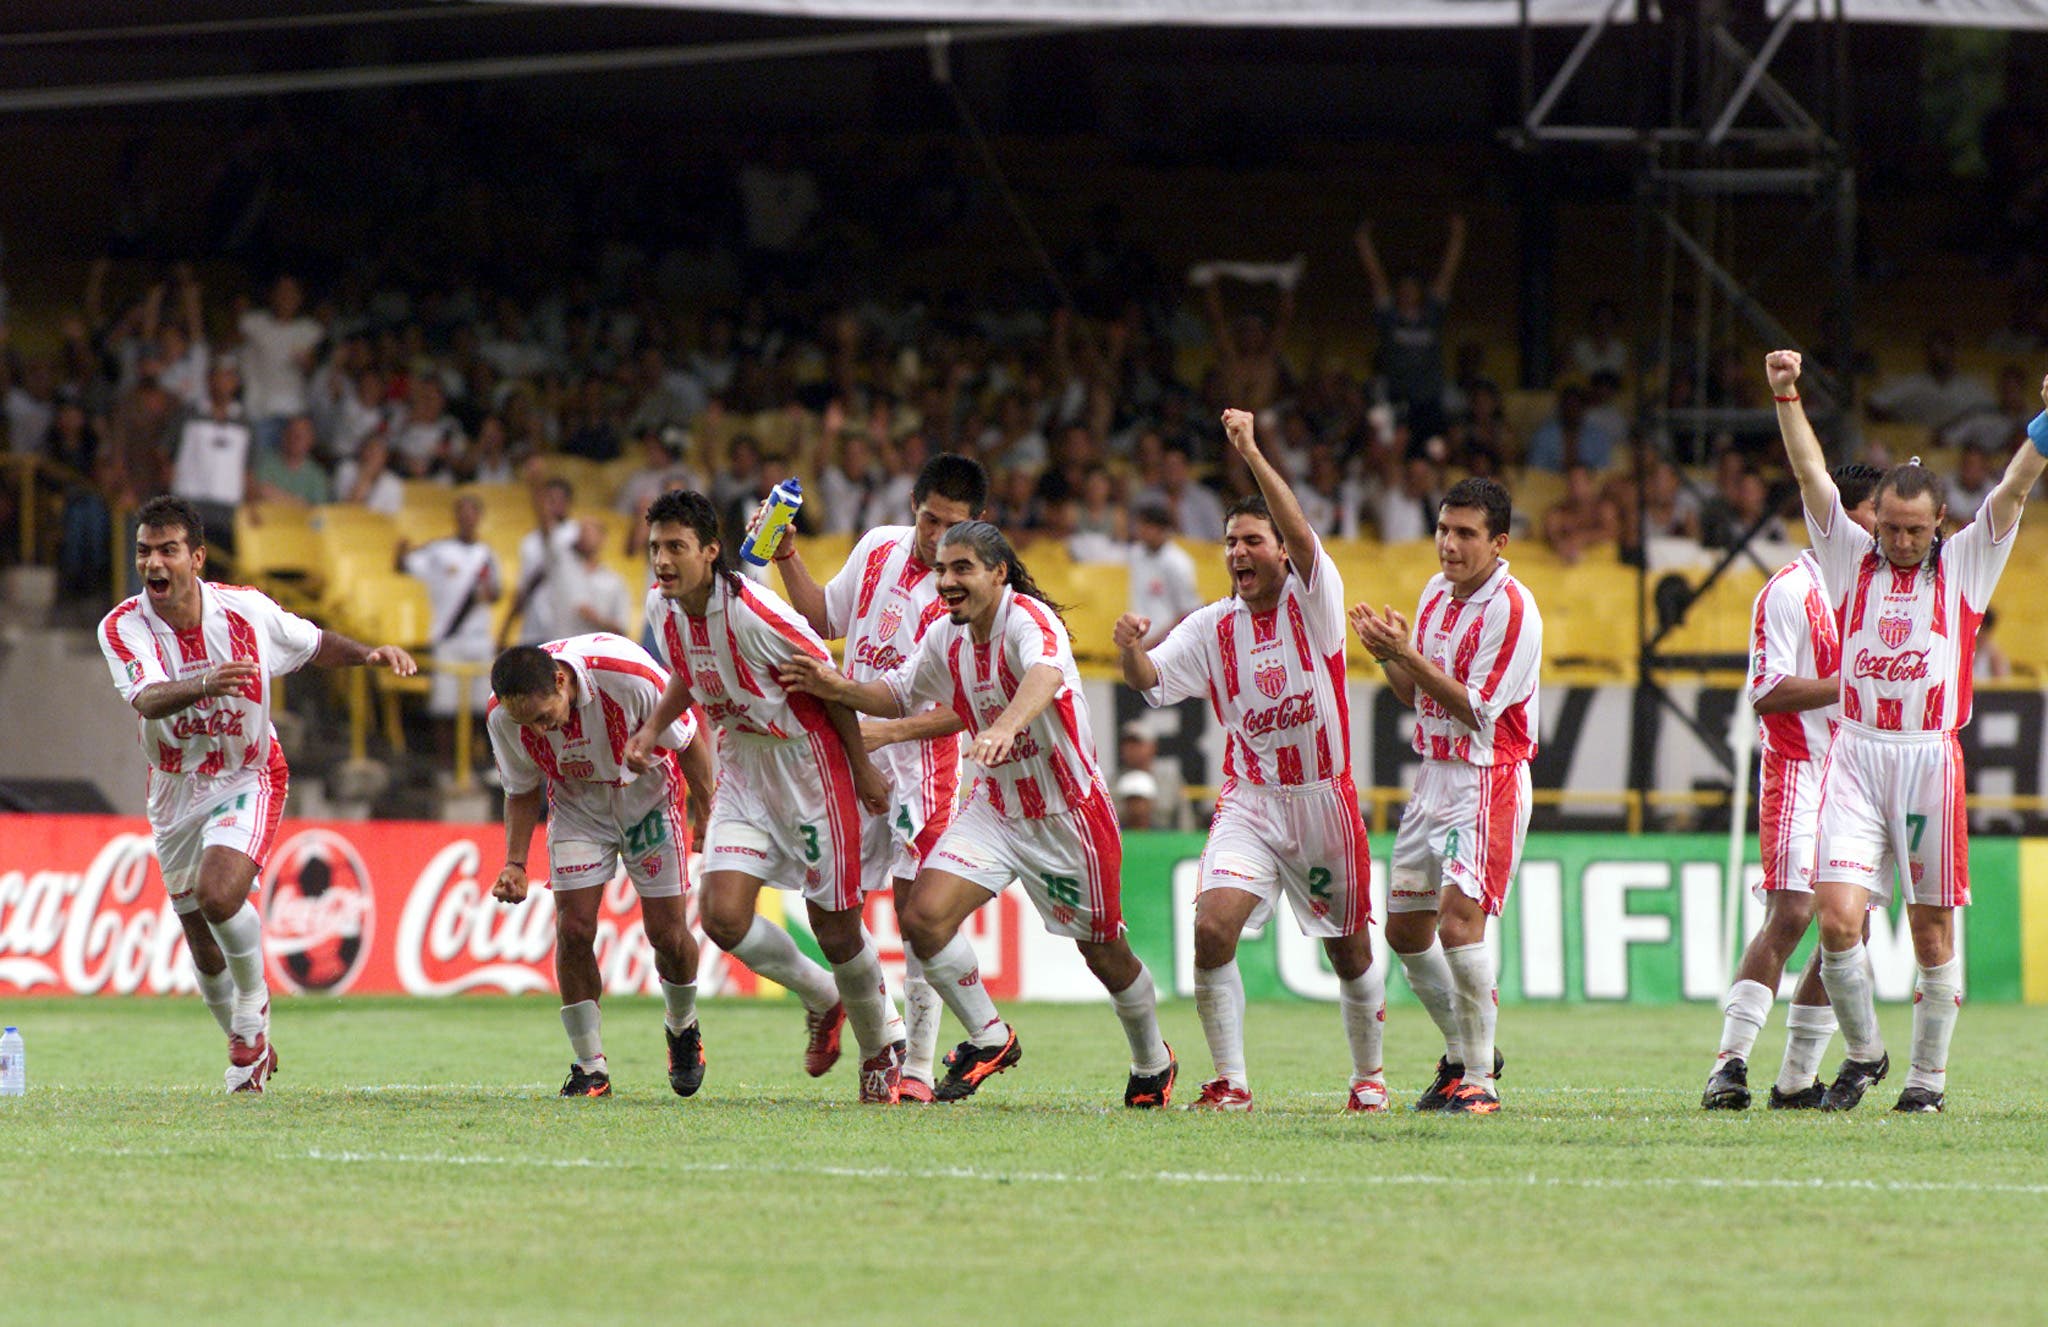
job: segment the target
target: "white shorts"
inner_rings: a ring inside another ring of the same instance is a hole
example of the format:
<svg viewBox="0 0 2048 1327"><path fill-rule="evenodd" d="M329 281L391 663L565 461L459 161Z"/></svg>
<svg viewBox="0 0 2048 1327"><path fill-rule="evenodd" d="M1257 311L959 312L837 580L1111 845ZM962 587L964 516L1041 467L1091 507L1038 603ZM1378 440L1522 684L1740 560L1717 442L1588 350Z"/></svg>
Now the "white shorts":
<svg viewBox="0 0 2048 1327"><path fill-rule="evenodd" d="M1760 757L1759 832L1763 877L1754 891L1761 900L1773 892L1812 893L1815 839L1820 801L1821 767L1820 761L1792 760L1766 752Z"/></svg>
<svg viewBox="0 0 2048 1327"><path fill-rule="evenodd" d="M1120 906L1122 842L1106 793L1099 787L1082 807L1036 819L1004 816L978 795L964 807L930 853L925 869L958 876L996 895L1014 879L1022 884L1050 933L1088 942L1112 942L1125 931Z"/></svg>
<svg viewBox="0 0 2048 1327"><path fill-rule="evenodd" d="M1968 842L1963 759L1954 733L1883 737L1844 722L1838 729L1821 770L1814 880L1855 884L1869 891L1873 904L1891 901L1894 877L1904 876L1907 902L1929 906L1958 907L1969 903Z"/></svg>
<svg viewBox="0 0 2048 1327"><path fill-rule="evenodd" d="M924 770L922 761L910 760L878 765L891 775L892 807L888 816L864 816L861 839L862 888L867 892L888 891L896 880L912 881L955 816L958 785L957 754L951 766Z"/></svg>
<svg viewBox="0 0 2048 1327"><path fill-rule="evenodd" d="M1526 762L1479 767L1462 762L1428 760L1421 767L1412 797L1403 810L1393 849L1388 904L1390 912L1437 911L1440 905L1439 886L1455 887L1480 904L1488 916L1500 915L1524 848L1532 805L1531 780Z"/></svg>
<svg viewBox="0 0 2048 1327"><path fill-rule="evenodd" d="M860 907L864 812L854 791L851 767L840 757L822 769L810 743L762 741L728 734L721 743L721 766L705 837L703 870L737 872L778 888L799 890L806 900L829 912Z"/></svg>
<svg viewBox="0 0 2048 1327"><path fill-rule="evenodd" d="M149 771L146 803L160 869L175 912L188 915L200 909L196 890L205 849L216 846L229 848L249 858L259 868L250 890L255 891L283 815L289 778L285 756L273 739L268 763L260 768L246 768L214 778Z"/></svg>
<svg viewBox="0 0 2048 1327"><path fill-rule="evenodd" d="M557 893L605 885L616 877L621 861L640 898L678 897L687 890L688 825L683 806L684 784L672 756L631 783L621 786L591 783L552 784L548 841L551 886Z"/></svg>
<svg viewBox="0 0 2048 1327"><path fill-rule="evenodd" d="M1348 775L1310 788L1260 786L1232 780L1221 791L1201 863L1200 891L1226 887L1252 893L1262 899L1249 921L1259 927L1272 915L1278 894L1285 893L1302 933L1316 937L1346 937L1365 929L1370 922L1371 853L1353 781Z"/></svg>

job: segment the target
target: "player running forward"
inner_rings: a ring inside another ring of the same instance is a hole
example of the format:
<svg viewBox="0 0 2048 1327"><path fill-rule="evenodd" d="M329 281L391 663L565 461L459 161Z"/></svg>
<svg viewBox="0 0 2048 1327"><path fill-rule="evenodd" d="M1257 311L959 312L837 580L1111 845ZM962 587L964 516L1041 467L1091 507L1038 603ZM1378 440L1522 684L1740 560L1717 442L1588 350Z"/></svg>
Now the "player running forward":
<svg viewBox="0 0 2048 1327"><path fill-rule="evenodd" d="M1889 902L1896 877L1903 889L1918 968L1909 1073L1895 1110L1930 1113L1944 1108L1947 1053L1962 998L1961 968L1954 949L1954 909L1969 902L1964 770L1957 731L1970 720L1975 636L2011 550L2026 494L2048 466L2048 410L2028 425L2029 445L2019 448L1971 523L1944 540L1942 481L1915 462L1891 468L1876 486L1874 536L1848 519L1796 390L1802 358L1793 351L1773 351L1765 361L1788 457L1800 485L1814 554L1842 636L1841 715L1821 776L1814 889L1821 930L1822 976L1848 1050L1823 1107L1848 1111L1889 1071L1889 1060L1877 1023L1862 931L1867 908Z"/></svg>
<svg viewBox="0 0 2048 1327"><path fill-rule="evenodd" d="M1065 625L999 530L983 521L954 525L938 542L938 591L948 616L928 629L911 658L876 681L853 683L814 655L798 655L782 671L785 684L886 719L950 704L972 735L967 757L983 767L970 800L933 848L900 923L936 992L968 1030L934 1095L945 1102L971 1096L985 1079L1019 1062L1022 1048L981 984L976 954L959 927L1015 878L1021 881L1051 933L1073 938L1088 966L1109 991L1131 1048L1132 1066L1125 1093L1126 1106L1162 1108L1169 1103L1178 1065L1159 1033L1154 982L1125 939L1120 903L1121 840L1095 755L1086 705Z"/></svg>
<svg viewBox="0 0 2048 1327"><path fill-rule="evenodd" d="M1251 413L1232 409L1222 415L1226 433L1259 484L1261 496L1242 498L1228 512L1223 552L1236 592L1185 617L1149 654L1142 648L1152 623L1135 613L1119 618L1114 633L1124 681L1155 707L1208 696L1227 734L1224 783L1202 860L1195 920L1196 1001L1216 1070L1191 1109L1252 1110L1244 1046L1245 991L1235 958L1246 924L1269 913L1284 892L1305 935L1320 937L1340 982L1340 1001L1353 1060L1346 1110L1383 1111L1387 1100L1381 1060L1385 970L1372 963L1370 935L1370 853L1351 770L1344 662L1345 611L1341 581L1288 484L1258 448Z"/></svg>
<svg viewBox="0 0 2048 1327"><path fill-rule="evenodd" d="M843 672L854 682L873 681L908 658L931 623L944 614L933 571L939 538L956 524L982 516L989 482L981 464L968 457L944 453L927 461L912 487L912 525L879 527L865 534L836 574L821 588L804 562L794 532L786 534L775 558L790 603L822 639L844 638ZM947 705L899 720L862 724L866 746L891 788L891 810L864 822L861 847L863 888L869 892L892 887L898 914L906 907L919 870L953 816L958 785L960 717ZM941 1004L913 951L905 947L906 1056L900 1094L904 1101L930 1102Z"/></svg>
<svg viewBox="0 0 2048 1327"><path fill-rule="evenodd" d="M1503 560L1511 517L1511 495L1494 480L1473 477L1455 484L1441 501L1435 536L1441 570L1424 586L1412 639L1408 622L1389 606L1381 618L1363 603L1351 609L1352 624L1401 701L1416 707L1415 750L1425 758L1394 841L1386 935L1414 990L1445 1037L1446 1048L1430 1087L1413 1108L1489 1115L1500 1108L1495 1082L1505 1063L1494 1047L1497 1000L1485 932L1488 918L1500 914L1523 849L1531 809L1529 762L1536 753L1542 622L1533 598Z"/></svg>
<svg viewBox="0 0 2048 1327"><path fill-rule="evenodd" d="M1762 926L1745 950L1724 1005L1724 1028L1717 1060L1702 1097L1703 1109L1745 1110L1751 1102L1746 1062L1768 1013L1787 961L1811 923L1814 834L1822 762L1831 741L1838 712L1840 652L1838 626L1810 550L1777 572L1754 601L1749 696L1759 718L1760 754L1758 803L1763 876L1758 892L1766 908ZM1768 1098L1772 1109L1810 1109L1820 1107L1825 1093L1817 1072L1836 1025L1820 976L1817 949L1802 977L1787 1016L1788 1037L1780 1072ZM1868 465L1848 464L1832 472L1849 519L1867 531L1874 521L1872 495L1882 472Z"/></svg>
<svg viewBox="0 0 2048 1327"><path fill-rule="evenodd" d="M162 495L145 503L137 514L136 567L144 593L121 602L99 625L100 644L118 690L141 717L140 738L147 762L146 809L163 878L188 943L202 996L229 1041L228 1091L261 1093L280 1060L269 1038L269 1009L261 920L250 899L284 811L289 771L270 719L271 679L307 666L377 665L409 677L417 668L406 651L388 645L373 649L293 615L256 590L202 581L207 551L202 518L190 502Z"/></svg>
<svg viewBox="0 0 2048 1327"><path fill-rule="evenodd" d="M601 633L509 649L497 657L491 672L492 700L486 723L506 797L506 861L493 886L493 897L510 904L524 900L528 891L527 859L545 795L548 811L549 878L556 905L555 965L562 1020L574 1056L561 1096L610 1097L612 1089L601 1037L602 979L594 949L602 894L622 865L639 896L644 931L653 953L664 999L669 1081L677 1096L692 1096L703 1082L704 1058L695 1006L698 947L688 925L685 903L690 836L684 813L685 793L702 806L714 779L710 756L692 715L682 714L661 736L662 757L641 772L626 763L626 743L653 712L669 680L643 648L621 637Z"/></svg>
<svg viewBox="0 0 2048 1327"><path fill-rule="evenodd" d="M783 690L774 673L794 650L827 660L825 645L784 601L738 575L720 535L717 512L708 497L677 489L658 497L646 513L655 586L648 594L647 618L672 670L659 704L630 740L628 759L637 769L651 760L664 732L695 701L720 731L721 768L705 838L699 914L707 937L757 974L796 992L806 1008L810 1033L804 1068L816 1078L838 1061L842 1026L850 1020L861 1050L860 1100L893 1104L898 1098L904 1043L890 1032L897 1018L874 947L862 927L860 863L863 806L879 815L888 805L888 787L865 753L854 716L842 707ZM829 972L802 953L786 930L757 914L762 886L801 890L817 942L833 966Z"/></svg>

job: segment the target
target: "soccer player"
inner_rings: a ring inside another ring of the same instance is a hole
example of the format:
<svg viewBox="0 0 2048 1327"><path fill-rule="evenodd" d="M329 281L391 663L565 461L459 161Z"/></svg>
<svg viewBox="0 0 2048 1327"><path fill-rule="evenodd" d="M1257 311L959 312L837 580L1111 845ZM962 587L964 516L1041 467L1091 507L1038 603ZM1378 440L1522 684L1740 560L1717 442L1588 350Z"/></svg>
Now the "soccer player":
<svg viewBox="0 0 2048 1327"><path fill-rule="evenodd" d="M1777 572L1756 597L1751 635L1749 697L1759 717L1760 753L1758 804L1763 871L1759 894L1766 908L1762 927L1746 948L1724 1004L1724 1028L1717 1059L1701 1101L1704 1109L1743 1110L1751 1103L1746 1064L1790 955L1811 924L1814 833L1822 760L1831 741L1838 712L1840 651L1838 627L1810 550ZM1768 1098L1772 1109L1819 1108L1825 1094L1817 1072L1836 1025L1820 976L1817 950L1801 979L1788 1014L1788 1038L1781 1069ZM1882 472L1868 465L1848 464L1832 472L1848 518L1867 531L1874 522L1872 495Z"/></svg>
<svg viewBox="0 0 2048 1327"><path fill-rule="evenodd" d="M1383 1079L1384 969L1372 963L1370 935L1370 852L1351 771L1348 703L1344 685L1345 611L1341 580L1285 479L1260 451L1250 412L1230 409L1222 415L1227 435L1259 485L1260 495L1238 500L1227 513L1223 552L1235 593L1190 614L1147 653L1151 621L1137 613L1123 615L1113 628L1123 679L1155 707L1206 695L1227 734L1223 784L1202 862L1195 921L1195 997L1216 1070L1191 1109L1251 1111L1243 1031L1245 996L1235 952L1246 924L1271 913L1279 895L1285 893L1303 933L1321 938L1340 983L1340 1003L1353 1058L1346 1110L1383 1112L1388 1101Z"/></svg>
<svg viewBox="0 0 2048 1327"><path fill-rule="evenodd" d="M695 700L721 733L721 768L705 838L700 915L707 937L756 973L797 993L808 1013L807 1073L822 1077L839 1058L842 1027L851 1021L861 1053L860 1100L894 1105L899 1099L904 1043L876 952L861 923L862 808L879 816L889 808L889 788L865 752L855 717L842 707L784 691L774 674L792 650L829 660L823 642L785 602L735 572L713 503L702 494L676 489L655 500L647 515L654 578L645 613L673 671L656 709L631 738L628 759L637 766L651 759L661 735ZM833 965L830 973L802 953L786 930L757 914L762 886L801 890L819 946Z"/></svg>
<svg viewBox="0 0 2048 1327"><path fill-rule="evenodd" d="M549 879L556 905L555 967L563 1022L574 1056L560 1096L608 1097L613 1093L601 1036L602 979L594 949L602 893L622 864L639 897L644 931L653 952L664 999L669 1081L675 1094L688 1098L701 1086L705 1064L695 1003L698 948L688 926L685 903L690 836L683 807L686 795L703 808L714 779L711 759L692 715L684 713L661 731L657 759L639 769L626 763L626 743L653 712L670 681L641 646L615 635L600 633L508 649L493 663L487 728L506 799L506 860L493 885L492 896L505 903L522 902L528 894L528 857L545 796L548 812Z"/></svg>
<svg viewBox="0 0 2048 1327"><path fill-rule="evenodd" d="M952 1054L936 1100L962 1100L1022 1057L1017 1035L1001 1018L981 982L976 956L960 925L1016 878L1021 881L1050 932L1074 939L1087 965L1110 993L1132 1051L1125 1105L1158 1108L1168 1105L1178 1066L1159 1033L1154 982L1125 939L1120 903L1121 839L1096 758L1086 705L1065 625L998 528L971 520L951 528L938 543L938 591L948 616L928 629L910 659L875 681L852 683L814 653L794 656L781 671L784 685L889 719L942 703L954 708L972 736L967 757L982 767L972 798L935 845L901 920L903 932L939 996L969 1032Z"/></svg>
<svg viewBox="0 0 2048 1327"><path fill-rule="evenodd" d="M288 612L257 590L202 581L207 551L203 521L189 500L163 495L146 502L137 514L136 567L144 592L121 603L99 624L100 644L118 690L140 717L140 740L148 763L147 810L163 878L189 945L202 996L229 1040L227 1091L261 1093L279 1061L269 1037L269 1004L260 916L250 900L282 817L288 785L288 767L270 720L271 679L307 666L376 665L409 677L417 666L402 648L365 646Z"/></svg>
<svg viewBox="0 0 2048 1327"><path fill-rule="evenodd" d="M774 555L790 604L824 640L844 638L843 672L854 682L873 681L908 658L929 626L944 613L933 572L940 537L958 523L982 517L989 481L980 463L968 457L944 453L929 460L918 474L911 495L912 525L877 527L861 538L835 576L821 588L804 562L793 530ZM905 718L861 725L872 758L891 787L891 810L864 822L861 847L863 888L872 891L891 887L898 914L906 907L921 867L953 816L958 785L960 717L947 705ZM901 1100L931 1102L941 1004L913 951L905 946L906 1057L902 1072Z"/></svg>
<svg viewBox="0 0 2048 1327"><path fill-rule="evenodd" d="M1500 914L1523 849L1532 804L1528 764L1537 750L1537 695L1543 627L1536 604L1504 560L1512 512L1509 492L1494 480L1472 477L1453 485L1439 504L1435 539L1441 569L1423 588L1414 629L1390 606L1381 617L1364 604L1353 607L1350 621L1400 700L1417 708L1414 748L1425 758L1394 841L1386 938L1446 1042L1431 1086L1413 1108L1488 1115L1499 1110L1496 1081L1505 1063L1494 1047L1497 999L1486 937L1487 920Z"/></svg>
<svg viewBox="0 0 2048 1327"><path fill-rule="evenodd" d="M1950 538L1940 536L1946 511L1940 479L1914 462L1887 470L1875 491L1875 534L1850 521L1799 398L1800 354L1781 349L1765 360L1788 457L1801 489L1813 548L1830 604L1842 626L1841 717L1821 775L1814 890L1821 931L1823 981L1846 1042L1847 1055L1826 1094L1824 1109L1849 1111L1890 1069L1877 1021L1862 928L1868 907L1889 902L1896 881L1903 890L1918 968L1912 1025L1911 1067L1895 1111L1936 1112L1945 1106L1946 1059L1962 996L1961 969L1954 948L1954 909L1969 902L1964 770L1957 732L1971 717L1974 637L2013 545L2026 494L2048 466L2048 410L2028 425L2029 444L2019 448L1973 520Z"/></svg>

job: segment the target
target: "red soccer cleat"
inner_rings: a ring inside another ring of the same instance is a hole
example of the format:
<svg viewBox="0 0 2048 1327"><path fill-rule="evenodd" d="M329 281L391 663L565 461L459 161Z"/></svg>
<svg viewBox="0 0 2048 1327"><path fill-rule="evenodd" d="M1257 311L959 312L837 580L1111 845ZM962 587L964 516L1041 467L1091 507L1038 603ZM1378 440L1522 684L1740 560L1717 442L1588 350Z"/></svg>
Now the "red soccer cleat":
<svg viewBox="0 0 2048 1327"><path fill-rule="evenodd" d="M1389 1098L1384 1083L1375 1079L1360 1083L1354 1083L1350 1088L1345 1107L1346 1112L1384 1113L1387 1109Z"/></svg>
<svg viewBox="0 0 2048 1327"><path fill-rule="evenodd" d="M1236 1113L1250 1113L1253 1109L1253 1098L1248 1090L1234 1086L1225 1078L1217 1078L1203 1084L1197 1099L1188 1105L1188 1110Z"/></svg>
<svg viewBox="0 0 2048 1327"><path fill-rule="evenodd" d="M824 1012L806 1014L808 1038L804 1059L804 1070L810 1077L820 1077L829 1072L841 1057L841 1037L846 1018L844 1003L836 1003Z"/></svg>

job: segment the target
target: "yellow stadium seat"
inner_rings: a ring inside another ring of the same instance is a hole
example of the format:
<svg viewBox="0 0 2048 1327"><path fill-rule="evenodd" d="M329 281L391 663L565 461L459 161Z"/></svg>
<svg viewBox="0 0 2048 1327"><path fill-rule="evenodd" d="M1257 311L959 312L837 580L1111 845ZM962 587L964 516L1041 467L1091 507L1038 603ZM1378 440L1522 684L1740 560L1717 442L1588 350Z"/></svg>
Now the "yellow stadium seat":
<svg viewBox="0 0 2048 1327"><path fill-rule="evenodd" d="M1075 564L1067 584L1065 618L1077 659L1101 662L1113 661L1117 657L1112 635L1116 621L1128 608L1130 600L1129 571L1126 565L1112 563Z"/></svg>

